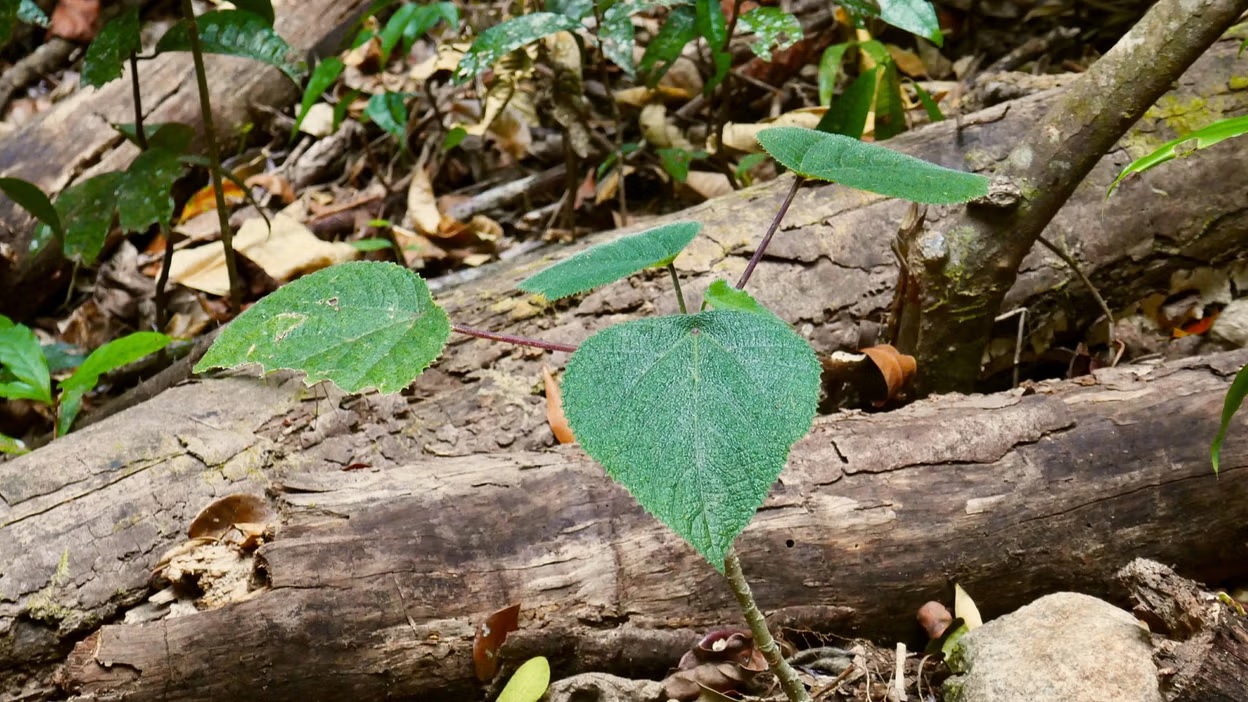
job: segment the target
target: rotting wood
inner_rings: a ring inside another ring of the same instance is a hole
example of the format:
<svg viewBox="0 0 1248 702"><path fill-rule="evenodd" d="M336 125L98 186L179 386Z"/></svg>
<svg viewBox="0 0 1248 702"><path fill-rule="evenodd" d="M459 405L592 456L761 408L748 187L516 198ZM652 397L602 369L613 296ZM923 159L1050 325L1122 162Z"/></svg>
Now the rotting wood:
<svg viewBox="0 0 1248 702"><path fill-rule="evenodd" d="M103 697L123 691L132 700L205 700L239 698L263 688L267 699L405 697L452 700L478 694L470 653L474 623L501 605L522 602L522 631L563 634L566 652L593 643L617 627L702 629L739 622L731 594L716 572L656 523L575 447L454 457L391 454L397 463L383 470L343 470L341 446L329 439L283 456L276 442L246 430L289 407L279 390L236 378L177 389L1 468L5 512L0 562L14 562L3 580L9 651L15 634L42 642L46 665L60 656L58 634L80 642L60 679L75 693ZM934 398L889 414L822 417L794 450L778 485L737 546L759 601L775 621L816 631L912 638L916 607L962 583L989 618L1058 588L1108 596L1112 572L1137 555L1155 558L1203 580L1248 575L1248 442L1235 424L1218 478L1210 471L1207 448L1229 380L1248 351L1156 367L1098 371L1094 379L1041 385L1034 394ZM287 522L255 559L268 587L224 608L138 625L100 624L146 596L146 572L203 503L228 491L255 491L270 480ZM109 439L136 425L148 461L117 465ZM329 394L318 410L325 424L351 424L341 398ZM61 481L38 473L54 460L75 467L80 482L55 492ZM259 404L239 409L187 403L208 388L220 403L235 395ZM554 653L558 674L578 671L576 659ZM663 670L629 668L626 650L607 666L660 675Z"/></svg>

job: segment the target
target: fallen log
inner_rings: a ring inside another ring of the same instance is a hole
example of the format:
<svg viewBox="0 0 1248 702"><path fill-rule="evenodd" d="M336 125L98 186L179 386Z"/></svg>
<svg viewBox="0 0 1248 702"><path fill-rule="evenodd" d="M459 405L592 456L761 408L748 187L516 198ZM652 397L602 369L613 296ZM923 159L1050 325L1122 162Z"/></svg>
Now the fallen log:
<svg viewBox="0 0 1248 702"><path fill-rule="evenodd" d="M290 407L289 388L232 378L177 389L0 468L4 507L0 561L13 564L0 580L9 664L26 662L37 640L48 663L81 635L58 680L65 690L95 698L209 700L245 697L262 688L267 699L406 697L461 700L479 694L471 656L474 624L501 605L522 602L522 641L552 656L557 674L579 672L588 660L612 672L659 675L668 664L626 646L652 630L696 630L739 622L731 594L715 571L654 521L575 447L455 457L402 455L387 469L342 469L342 445L328 440L283 456L281 411ZM738 547L760 603L782 629L911 639L915 611L925 600L946 598L954 581L969 589L986 616L1009 611L1043 593L1063 589L1110 597L1113 571L1139 555L1170 563L1187 576L1208 580L1248 575L1248 446L1240 419L1233 428L1219 477L1212 474L1206 452L1229 380L1248 352L1158 366L1098 371L1095 377L998 395L937 397L888 414L842 414L818 419L810 435L795 446L787 469ZM284 518L275 538L246 560L255 585L212 610L136 624L112 623L148 596L148 572L197 508L226 492L261 492L267 481ZM78 477L70 486L34 471L55 453ZM347 421L340 397L317 400L321 429ZM370 396L378 427L405 425L391 400ZM386 429L352 439L377 445ZM268 419L270 426L252 435L245 429Z"/></svg>

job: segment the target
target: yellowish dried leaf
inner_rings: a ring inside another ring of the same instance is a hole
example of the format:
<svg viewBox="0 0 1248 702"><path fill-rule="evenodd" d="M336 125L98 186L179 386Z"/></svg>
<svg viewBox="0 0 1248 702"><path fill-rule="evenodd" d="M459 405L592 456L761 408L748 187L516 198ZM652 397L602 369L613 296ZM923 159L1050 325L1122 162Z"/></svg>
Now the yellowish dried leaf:
<svg viewBox="0 0 1248 702"><path fill-rule="evenodd" d="M437 235L441 222L442 216L438 209L432 184L423 167L417 167L413 172L407 195L407 211L405 216L404 225L413 228L420 233L426 235Z"/></svg>

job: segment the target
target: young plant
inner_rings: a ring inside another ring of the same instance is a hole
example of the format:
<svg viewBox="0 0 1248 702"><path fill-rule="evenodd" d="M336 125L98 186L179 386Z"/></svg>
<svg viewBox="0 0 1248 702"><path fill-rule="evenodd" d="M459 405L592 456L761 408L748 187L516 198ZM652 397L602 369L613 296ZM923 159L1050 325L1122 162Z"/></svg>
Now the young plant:
<svg viewBox="0 0 1248 702"><path fill-rule="evenodd" d="M170 341L170 337L154 332L137 332L104 344L88 355L74 373L57 384L57 393L53 395L48 358L31 329L0 314L0 398L32 400L54 408L56 416L55 435L59 437L67 433L80 410L84 396L94 388L103 374L138 360L165 347ZM0 453L24 453L27 449L19 440L0 434Z"/></svg>
<svg viewBox="0 0 1248 702"><path fill-rule="evenodd" d="M572 353L563 381L564 411L581 446L633 495L643 507L688 543L729 581L761 650L792 701L810 699L794 673L784 662L746 583L733 545L767 495L784 466L791 446L808 431L815 415L821 369L813 349L791 327L739 288L718 280L709 287L700 311L688 312L672 262L702 228L697 222L674 222L590 248L521 282L520 289L554 300L578 294L654 267L669 270L681 310L680 314L629 321L600 330L576 347L487 332L452 324L419 275L391 263L349 262L300 278L261 300L227 326L196 368L196 372L256 362L264 372L284 368L305 371L308 382L328 379L350 392L371 388L393 393L403 388L440 355L451 332ZM783 128L764 131L759 139L777 159L803 174L927 202L960 202L987 194L987 178L949 170L843 136Z"/></svg>

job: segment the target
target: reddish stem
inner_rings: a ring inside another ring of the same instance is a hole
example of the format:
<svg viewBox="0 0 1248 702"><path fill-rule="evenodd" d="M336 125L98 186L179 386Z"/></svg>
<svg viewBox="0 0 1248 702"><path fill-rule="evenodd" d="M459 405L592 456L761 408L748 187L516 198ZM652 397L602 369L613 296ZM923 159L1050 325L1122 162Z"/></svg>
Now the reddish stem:
<svg viewBox="0 0 1248 702"><path fill-rule="evenodd" d="M458 333L479 338L518 345L538 348L550 351L562 351L571 353L577 351L577 346L545 341L516 335L497 333L456 324L452 324L452 330Z"/></svg>

